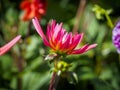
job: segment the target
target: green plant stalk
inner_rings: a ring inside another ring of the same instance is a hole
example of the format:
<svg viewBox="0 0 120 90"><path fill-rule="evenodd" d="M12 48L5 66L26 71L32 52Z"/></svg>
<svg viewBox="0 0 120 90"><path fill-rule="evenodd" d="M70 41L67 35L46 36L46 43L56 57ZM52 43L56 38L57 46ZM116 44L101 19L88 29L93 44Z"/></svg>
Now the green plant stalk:
<svg viewBox="0 0 120 90"><path fill-rule="evenodd" d="M105 14L108 24L110 27L111 28L115 27L114 26L108 14L105 12Z"/></svg>
<svg viewBox="0 0 120 90"><path fill-rule="evenodd" d="M120 65L120 53L119 55L119 60L118 61Z"/></svg>
<svg viewBox="0 0 120 90"><path fill-rule="evenodd" d="M56 73L54 71L52 75L52 76L49 87L49 90L53 90L55 82Z"/></svg>
<svg viewBox="0 0 120 90"><path fill-rule="evenodd" d="M52 77L50 81L49 90L56 90L56 86L55 83L56 85L55 81L56 75L57 75L56 72L53 72L52 75ZM54 66L55 68L57 64L59 59L56 59L60 57L57 57L54 61Z"/></svg>

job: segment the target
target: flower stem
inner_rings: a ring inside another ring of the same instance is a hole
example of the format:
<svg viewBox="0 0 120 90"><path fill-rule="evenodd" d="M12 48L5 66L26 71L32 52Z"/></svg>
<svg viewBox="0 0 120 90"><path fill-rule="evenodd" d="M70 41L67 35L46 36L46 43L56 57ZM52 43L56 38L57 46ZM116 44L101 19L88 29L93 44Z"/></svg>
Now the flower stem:
<svg viewBox="0 0 120 90"><path fill-rule="evenodd" d="M111 29L112 28L114 27L114 26L108 14L106 12L105 14L106 18Z"/></svg>
<svg viewBox="0 0 120 90"><path fill-rule="evenodd" d="M26 37L29 37L30 33L30 30L32 25L31 24L33 23L29 22L28 27L27 33Z"/></svg>
<svg viewBox="0 0 120 90"><path fill-rule="evenodd" d="M18 77L17 80L17 90L22 90L22 81L21 77Z"/></svg>
<svg viewBox="0 0 120 90"><path fill-rule="evenodd" d="M55 82L56 73L54 72L53 71L52 77L50 83L49 90L55 90L54 86Z"/></svg>
<svg viewBox="0 0 120 90"><path fill-rule="evenodd" d="M20 53L18 54L13 54L17 56L14 56L15 60L16 58L15 63L17 67L18 71L17 84L17 90L22 90L22 79L21 75L20 75L23 70L24 59L23 59L21 54ZM19 50L19 52L20 52L20 51ZM14 53L15 53L15 52L14 51Z"/></svg>
<svg viewBox="0 0 120 90"><path fill-rule="evenodd" d="M49 90L56 90L60 77L58 76L56 72L53 72L52 76L49 87ZM54 60L54 68L57 67L57 64L59 60L59 57L56 57L58 58Z"/></svg>
<svg viewBox="0 0 120 90"><path fill-rule="evenodd" d="M84 10L86 4L86 0L80 0L79 6L76 14L75 21L73 29L73 33L74 35L77 31L79 27L80 20Z"/></svg>
<svg viewBox="0 0 120 90"><path fill-rule="evenodd" d="M119 60L118 61L120 65L120 53L119 55Z"/></svg>

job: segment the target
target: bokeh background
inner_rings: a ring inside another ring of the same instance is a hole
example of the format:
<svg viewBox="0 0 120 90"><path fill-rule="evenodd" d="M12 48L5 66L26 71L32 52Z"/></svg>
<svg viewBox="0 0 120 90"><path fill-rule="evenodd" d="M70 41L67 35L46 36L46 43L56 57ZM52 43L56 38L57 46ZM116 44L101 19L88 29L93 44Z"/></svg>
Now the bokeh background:
<svg viewBox="0 0 120 90"><path fill-rule="evenodd" d="M112 32L113 28L110 28L104 15L102 19L97 19L95 14L92 10L95 4L98 5L106 10L113 10L109 15L114 25L119 21L120 15L120 0L108 0L110 1L104 0L47 0L47 6L46 15L42 16L40 22L42 27L45 32L47 24L51 19L55 19L58 23L63 22L64 27L68 32L73 31L76 26L79 33L84 32L84 38L81 43L81 45L88 43L92 44L93 43L97 43L98 45L96 48L89 51L84 54L80 55L71 55L66 58L65 57L65 61L72 64L70 70L75 72L78 77L78 82L75 86L77 90L120 90L120 69L119 56L112 42ZM8 42L18 34L22 35L22 39L8 52L4 55L0 57L0 90L48 90L51 77L52 66L49 62L44 60L45 55L49 54L49 49L44 45L42 40L35 30L31 20L25 21L19 20L23 12L20 8L20 4L22 0L1 0L0 3L0 46L2 46ZM68 89L71 90L73 89Z"/></svg>

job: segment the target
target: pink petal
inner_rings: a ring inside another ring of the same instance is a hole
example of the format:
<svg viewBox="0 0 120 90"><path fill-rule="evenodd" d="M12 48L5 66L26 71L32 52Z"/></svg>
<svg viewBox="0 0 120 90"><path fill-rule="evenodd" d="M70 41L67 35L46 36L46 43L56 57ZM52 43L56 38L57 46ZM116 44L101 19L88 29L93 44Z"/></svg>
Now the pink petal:
<svg viewBox="0 0 120 90"><path fill-rule="evenodd" d="M40 25L39 26L39 22L37 18L35 17L36 18L32 19L32 21L36 30L43 40L45 45L48 46L49 46L49 43L46 38L44 34Z"/></svg>
<svg viewBox="0 0 120 90"><path fill-rule="evenodd" d="M87 44L85 45L79 49L74 50L68 54L81 54L91 49L96 47L98 45L96 44L89 45Z"/></svg>
<svg viewBox="0 0 120 90"><path fill-rule="evenodd" d="M61 29L58 33L57 38L56 36L55 41L57 41L62 44L62 40L64 35L65 35L66 31L63 29Z"/></svg>
<svg viewBox="0 0 120 90"><path fill-rule="evenodd" d="M81 41L83 37L83 33L79 34L74 35L72 44L71 45L71 50L75 48Z"/></svg>
<svg viewBox="0 0 120 90"><path fill-rule="evenodd" d="M69 50L70 42L72 37L72 33L69 33L68 35L67 31L64 36L62 38L62 43L60 48L62 49L60 50L65 50L65 51Z"/></svg>
<svg viewBox="0 0 120 90"><path fill-rule="evenodd" d="M19 41L21 37L19 34L18 36L17 36L11 41L2 47L0 49L0 56L7 52L7 51Z"/></svg>
<svg viewBox="0 0 120 90"><path fill-rule="evenodd" d="M52 20L51 25L51 29L54 33L54 29L56 25L56 20Z"/></svg>
<svg viewBox="0 0 120 90"><path fill-rule="evenodd" d="M51 29L51 27L48 23L47 28L47 34L46 32L47 36L47 39L50 40L51 40L52 36Z"/></svg>
<svg viewBox="0 0 120 90"><path fill-rule="evenodd" d="M80 54L84 52L85 52L85 50L90 46L87 44L85 45L79 49L74 50L68 54Z"/></svg>
<svg viewBox="0 0 120 90"><path fill-rule="evenodd" d="M59 35L58 34L62 29L62 23L58 24L57 24L54 29L54 33L53 35L54 41Z"/></svg>
<svg viewBox="0 0 120 90"><path fill-rule="evenodd" d="M51 31L51 27L52 27L49 23L47 26L47 38L50 45L49 46L50 48L55 49L55 46L54 41L56 40L53 40L53 33L54 33L52 29Z"/></svg>
<svg viewBox="0 0 120 90"><path fill-rule="evenodd" d="M93 45L89 45L89 47L85 50L87 51L91 49L96 47L98 45L96 44L91 44Z"/></svg>
<svg viewBox="0 0 120 90"><path fill-rule="evenodd" d="M74 38L74 42L76 42L80 43L82 41L83 37L84 34L83 33L79 34L78 35L79 39L77 38L78 39ZM76 37L75 35L74 37Z"/></svg>
<svg viewBox="0 0 120 90"><path fill-rule="evenodd" d="M64 35L65 35L66 32L65 31L64 29L62 29L58 32L57 37L55 38L55 40L53 39L54 42L54 45L58 51L58 49L61 49L62 46L62 40ZM54 38L54 37L53 38Z"/></svg>

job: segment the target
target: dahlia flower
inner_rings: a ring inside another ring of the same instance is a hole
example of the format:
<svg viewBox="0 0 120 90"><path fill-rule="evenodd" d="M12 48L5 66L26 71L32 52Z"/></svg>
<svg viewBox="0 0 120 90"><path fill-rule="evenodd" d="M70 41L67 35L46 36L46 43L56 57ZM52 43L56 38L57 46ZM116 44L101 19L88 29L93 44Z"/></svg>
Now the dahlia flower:
<svg viewBox="0 0 120 90"><path fill-rule="evenodd" d="M1 47L0 48L0 56L4 54L13 46L20 40L21 36L19 35L17 36L12 40L5 45Z"/></svg>
<svg viewBox="0 0 120 90"><path fill-rule="evenodd" d="M88 45L88 44L85 45L78 49L76 49L77 46L81 41L83 37L83 33L78 34L77 32L75 35L72 35L72 32L69 33L67 32L66 31L62 26L63 24L61 23L59 24L55 22L57 21L53 20L52 19L51 26L49 23L47 27L47 31L46 35L44 34L42 29L37 18L33 18L35 19L32 19L32 21L36 30L43 40L45 45L51 48L54 53L65 55L64 54L70 55L71 54L81 54L95 47L96 47L97 44Z"/></svg>
<svg viewBox="0 0 120 90"><path fill-rule="evenodd" d="M114 28L112 34L113 34L112 38L114 46L117 48L117 51L120 55L120 22L118 22L116 26Z"/></svg>
<svg viewBox="0 0 120 90"><path fill-rule="evenodd" d="M24 14L22 16L22 20L26 21L32 19L34 17L41 18L42 15L45 15L46 11L46 5L47 7L46 2L46 0L23 0L20 5L20 7L23 11L24 9Z"/></svg>

